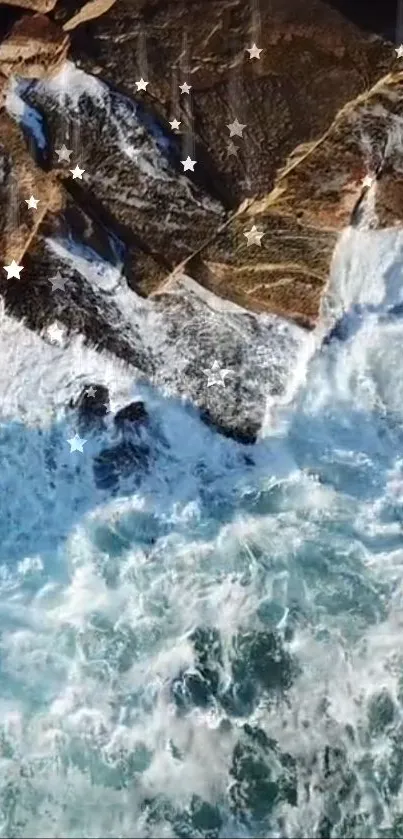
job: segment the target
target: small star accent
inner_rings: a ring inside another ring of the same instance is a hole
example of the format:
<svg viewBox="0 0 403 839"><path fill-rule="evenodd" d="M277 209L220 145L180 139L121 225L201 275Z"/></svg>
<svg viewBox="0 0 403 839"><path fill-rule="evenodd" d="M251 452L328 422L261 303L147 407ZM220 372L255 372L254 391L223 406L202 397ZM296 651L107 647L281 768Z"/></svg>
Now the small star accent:
<svg viewBox="0 0 403 839"><path fill-rule="evenodd" d="M403 45L400 45L399 47L395 49L396 55L397 53L397 58L402 58L403 56Z"/></svg>
<svg viewBox="0 0 403 839"><path fill-rule="evenodd" d="M181 124L181 122L176 119L173 120L169 122L170 125L172 130L179 130L179 128Z"/></svg>
<svg viewBox="0 0 403 839"><path fill-rule="evenodd" d="M189 94L190 90L192 86L188 85L185 81L183 84L179 85L180 89L182 94Z"/></svg>
<svg viewBox="0 0 403 839"><path fill-rule="evenodd" d="M147 85L150 83L141 78L140 80L135 82L135 83L137 87L137 92L142 91L146 91Z"/></svg>
<svg viewBox="0 0 403 839"><path fill-rule="evenodd" d="M82 176L85 171L86 170L82 169L77 165L76 166L74 169L70 169L71 172L74 180L75 179L78 178L78 179L82 179Z"/></svg>
<svg viewBox="0 0 403 839"><path fill-rule="evenodd" d="M20 279L20 273L23 269L23 266L18 265L14 259L13 259L11 263L7 266L3 266L5 271L7 271L7 279L10 279L14 277L18 279Z"/></svg>
<svg viewBox="0 0 403 839"><path fill-rule="evenodd" d="M60 290L64 291L64 287L67 281L66 279L62 277L60 271L57 271L54 277L50 278L49 281L52 285L52 291L56 290Z"/></svg>
<svg viewBox="0 0 403 839"><path fill-rule="evenodd" d="M247 239L247 247L254 244L261 245L261 239L265 233L263 231L259 231L255 224L251 229L243 234Z"/></svg>
<svg viewBox="0 0 403 839"><path fill-rule="evenodd" d="M58 162L67 161L65 162L70 162L70 157L73 152L73 150L68 150L65 144L63 144L60 149L55 150L55 152L58 156Z"/></svg>
<svg viewBox="0 0 403 839"><path fill-rule="evenodd" d="M184 171L189 171L187 170L194 172L194 166L197 162L192 160L191 159L189 155L186 159L187 160L181 161L181 162L184 168Z"/></svg>
<svg viewBox="0 0 403 839"><path fill-rule="evenodd" d="M91 385L91 386L87 388L85 393L88 398L95 398L96 394L95 388Z"/></svg>
<svg viewBox="0 0 403 839"><path fill-rule="evenodd" d="M242 133L246 125L239 122L236 118L233 123L227 124L227 126L229 129L230 133L230 137L235 136L237 136L242 137Z"/></svg>
<svg viewBox="0 0 403 839"><path fill-rule="evenodd" d="M215 359L211 367L212 368L208 368L203 371L207 376L207 388L215 384L221 385L225 385L225 376L229 375L231 371L227 369L221 369L219 363Z"/></svg>
<svg viewBox="0 0 403 839"><path fill-rule="evenodd" d="M362 180L362 187L365 188L365 187L370 188L372 185L374 181L374 178L368 175L366 175Z"/></svg>
<svg viewBox="0 0 403 839"><path fill-rule="evenodd" d="M73 437L67 440L70 446L70 453L77 451L83 453L83 447L87 441L81 437L76 433Z"/></svg>
<svg viewBox="0 0 403 839"><path fill-rule="evenodd" d="M263 50L258 48L254 42L251 48L247 48L246 51L250 53L249 54L250 59L260 59L260 54Z"/></svg>
<svg viewBox="0 0 403 839"><path fill-rule="evenodd" d="M57 323L53 323L47 330L47 335L52 341L59 342L63 340L64 336L64 332Z"/></svg>
<svg viewBox="0 0 403 839"><path fill-rule="evenodd" d="M28 199L24 199L27 204L29 209L33 209L36 210L39 202L39 199L35 199L34 196L30 195L32 196Z"/></svg>
<svg viewBox="0 0 403 839"><path fill-rule="evenodd" d="M235 155L236 157L238 153L238 149L237 147L231 139L228 143L227 148L227 152L228 156Z"/></svg>

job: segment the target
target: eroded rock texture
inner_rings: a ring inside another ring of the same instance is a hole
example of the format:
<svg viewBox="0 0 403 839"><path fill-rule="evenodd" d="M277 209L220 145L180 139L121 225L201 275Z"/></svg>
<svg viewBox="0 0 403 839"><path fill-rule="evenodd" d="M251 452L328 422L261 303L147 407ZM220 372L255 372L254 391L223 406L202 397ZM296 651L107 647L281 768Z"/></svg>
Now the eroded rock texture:
<svg viewBox="0 0 403 839"><path fill-rule="evenodd" d="M12 5L0 34L0 150L2 157L0 247L3 263L24 261L23 281L0 282L9 308L33 329L43 329L57 317L69 331L81 331L89 341L143 370L146 376L190 397L208 420L244 442L253 442L262 418L262 409L250 400L278 390L281 373L274 364L260 366L249 350L253 340L267 349L283 340L287 329L271 318L274 313L309 328L317 321L335 243L342 228L365 218L371 226L400 224L402 180L400 163L402 76L392 44L354 26L322 0L262 0L259 13L242 0L158 2L154 0L31 0ZM216 358L234 372L226 388L225 414L213 388L206 388L204 374ZM49 278L59 270L67 280L64 291L52 291ZM54 151L65 143L72 153L69 160L59 161ZM263 49L260 59L250 59L246 50L254 41ZM38 212L27 211L25 201L32 193L40 200ZM208 296L210 292L245 309L228 308ZM378 178L370 190L361 183L367 172ZM253 245L245 235L254 227L262 236ZM71 171L78 164L84 171L82 179L72 180ZM195 162L194 171L184 169L182 162L189 156ZM291 329L287 334L295 352L299 343ZM140 77L148 82L146 91L137 89ZM179 92L184 81L190 85L190 94ZM229 128L236 120L245 128L237 131ZM179 130L169 124L176 117Z"/></svg>

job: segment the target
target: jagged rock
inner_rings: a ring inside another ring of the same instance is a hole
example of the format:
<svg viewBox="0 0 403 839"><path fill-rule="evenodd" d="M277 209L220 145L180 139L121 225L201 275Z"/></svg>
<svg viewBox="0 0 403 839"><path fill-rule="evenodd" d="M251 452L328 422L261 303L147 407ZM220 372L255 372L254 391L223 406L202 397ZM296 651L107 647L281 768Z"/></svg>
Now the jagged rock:
<svg viewBox="0 0 403 839"><path fill-rule="evenodd" d="M89 2L85 2L79 10L70 18L66 22L63 27L65 31L69 31L84 23L87 23L91 20L97 18L109 10L116 0L89 0Z"/></svg>
<svg viewBox="0 0 403 839"><path fill-rule="evenodd" d="M373 215L380 227L401 224L403 204L403 175L399 155L400 122L403 114L403 73L397 71L377 83L370 91L344 107L326 133L316 144L296 150L277 177L273 190L266 198L253 200L244 211L237 214L212 241L187 263L186 270L207 288L222 296L231 282L231 296L248 309L267 309L292 318L306 326L313 326L318 317L323 290L326 285L335 244L342 229L359 218L359 206L366 194L361 179L369 172L379 170ZM263 233L260 246L249 246L244 234L254 226Z"/></svg>
<svg viewBox="0 0 403 839"><path fill-rule="evenodd" d="M90 71L95 66L104 78L139 98L135 82L146 72L149 84L147 97L165 118L185 120L190 97L180 94L178 86L185 79L192 85L191 98L196 139L207 155L233 207L246 196L266 194L272 186L276 170L296 145L321 136L343 104L365 90L387 71L391 59L390 48L361 31L321 0L273 0L262 5L258 30L249 4L241 0L220 0L213 4L200 0L191 4L184 0L169 4L151 0L120 0L105 15L72 32L73 55ZM238 155L228 154L229 131L227 127L235 118L247 125L242 138L234 137ZM254 39L263 50L259 60L251 60L246 50Z"/></svg>
<svg viewBox="0 0 403 839"><path fill-rule="evenodd" d="M4 110L0 114L0 204L7 211L0 213L0 253L2 254L3 264L7 264L13 260L20 263L25 253L48 209L56 210L60 208L63 201L62 189L54 178L37 167L28 151L20 128ZM29 209L24 201L32 195L40 200L36 210Z"/></svg>
<svg viewBox="0 0 403 839"><path fill-rule="evenodd" d="M84 426L98 425L106 415L109 409L109 395L108 390L105 386L91 383L83 388L77 400L73 403L73 407L77 410L79 418L80 424Z"/></svg>
<svg viewBox="0 0 403 839"><path fill-rule="evenodd" d="M88 202L101 220L112 228L135 254L142 251L149 259L133 260L133 270L128 266L128 280L139 294L147 295L159 287L172 268L195 250L204 239L209 238L224 219L224 209L220 203L205 195L201 186L190 184L180 164L181 150L177 138L145 107L119 95L101 82L93 82L85 89L86 77L69 64L60 79L63 96L57 96L54 84L51 91L44 85L31 86L25 97L30 104L44 112L53 145L61 139L61 127L68 123L76 141L76 157L85 173L79 185L73 183L68 166L60 167L57 171L81 203ZM74 90L81 83L83 92L77 103L74 99ZM69 101L69 89L73 89L73 99Z"/></svg>
<svg viewBox="0 0 403 839"><path fill-rule="evenodd" d="M111 489L117 486L120 479L124 478L140 476L147 469L149 462L149 447L145 445L136 445L129 441L124 441L112 447L104 450L94 459L94 475L97 486L102 489Z"/></svg>
<svg viewBox="0 0 403 839"><path fill-rule="evenodd" d="M31 16L24 16L16 22L7 38L0 46L0 72L6 76L16 74L26 78L39 78L50 75L58 70L60 66L66 58L69 44L69 38L59 27L43 14L38 14Z"/></svg>
<svg viewBox="0 0 403 839"><path fill-rule="evenodd" d="M148 413L143 402L138 401L131 403L118 411L115 415L114 420L116 426L119 430L126 431L136 430L147 424L149 419Z"/></svg>
<svg viewBox="0 0 403 839"><path fill-rule="evenodd" d="M16 6L43 13L46 13L50 11L56 6L57 0L7 0L7 3L12 6Z"/></svg>

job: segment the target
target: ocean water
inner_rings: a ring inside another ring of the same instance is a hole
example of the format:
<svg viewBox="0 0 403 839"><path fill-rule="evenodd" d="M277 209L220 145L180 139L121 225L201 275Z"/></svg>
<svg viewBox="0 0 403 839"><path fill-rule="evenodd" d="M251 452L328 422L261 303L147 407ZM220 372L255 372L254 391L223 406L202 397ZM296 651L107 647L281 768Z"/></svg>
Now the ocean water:
<svg viewBox="0 0 403 839"><path fill-rule="evenodd" d="M202 424L196 412L157 383L145 385L123 362L85 346L79 336L54 344L1 312L0 344L0 836L9 837L319 837L403 837L403 366L403 235L396 231L347 230L338 242L320 323L314 335L282 333L275 362L283 377L281 396L264 396L265 422L255 447L243 447ZM148 463L112 487L99 488L94 477L94 458L117 443L112 413L134 399L144 400L150 419L142 444L149 446ZM70 453L67 441L79 427L68 402L89 381L109 388L112 410L102 431L87 432L83 453ZM127 291L117 285L116 270L101 270L88 252L79 254L71 243L49 242L49 247L103 293L113 295L140 332L147 307L128 309ZM40 127L36 117L13 98L15 116ZM267 343L265 365L274 363L274 345ZM368 218L372 217L373 187L367 197ZM298 365L287 362L298 345ZM332 341L322 340L336 322ZM177 364L174 347L167 363Z"/></svg>
<svg viewBox="0 0 403 839"><path fill-rule="evenodd" d="M403 371L402 364L403 321L399 315L403 237L398 232L344 231L335 255L325 308L327 320L347 311L342 339L322 345L324 319L318 331L287 397L268 401L265 426L257 445L246 448L208 429L185 404L137 381L123 364L84 346L78 337L59 347L42 339L3 313L1 325L0 528L0 835L7 837L184 837L401 836L403 823L402 668ZM114 410L136 397L144 400L151 419L146 439L152 453L148 471L123 481L115 491L95 487L92 459L115 439L111 421L104 432L89 434L83 452L70 454L66 440L76 428L74 413L65 409L71 395L86 380L108 385Z"/></svg>

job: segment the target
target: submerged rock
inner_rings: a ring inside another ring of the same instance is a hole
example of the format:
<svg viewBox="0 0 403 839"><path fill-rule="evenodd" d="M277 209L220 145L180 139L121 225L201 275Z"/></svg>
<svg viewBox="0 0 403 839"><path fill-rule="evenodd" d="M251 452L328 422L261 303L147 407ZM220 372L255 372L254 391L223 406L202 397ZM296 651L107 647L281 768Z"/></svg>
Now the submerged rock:
<svg viewBox="0 0 403 839"><path fill-rule="evenodd" d="M138 401L129 404L115 413L114 421L116 428L123 432L127 432L136 431L148 424L149 418L147 410L143 402Z"/></svg>
<svg viewBox="0 0 403 839"><path fill-rule="evenodd" d="M112 489L117 487L121 479L132 478L139 481L147 468L149 464L150 451L148 446L144 445L136 445L129 441L123 441L114 446L103 450L99 454L94 460L94 474L96 485L101 489Z"/></svg>
<svg viewBox="0 0 403 839"><path fill-rule="evenodd" d="M255 820L260 821L268 816L279 801L287 802L293 806L297 806L297 785L296 762L291 755L281 753L275 740L268 738L264 731L258 727L245 724L242 728L242 734L234 749L230 774L234 780L229 791L232 808L243 821Z"/></svg>
<svg viewBox="0 0 403 839"><path fill-rule="evenodd" d="M220 669L222 665L222 649L220 636L217 629L205 627L197 627L190 637L194 647L195 661L194 669L190 671L184 671L173 681L171 691L178 708L183 710L193 705L200 707L205 707L219 699L220 677Z"/></svg>
<svg viewBox="0 0 403 839"><path fill-rule="evenodd" d="M98 427L102 425L102 421L108 412L109 408L109 391L104 385L90 384L83 388L76 402L72 402L72 406L77 410L81 426L85 427L89 427L93 426Z"/></svg>
<svg viewBox="0 0 403 839"><path fill-rule="evenodd" d="M296 665L289 653L284 649L280 636L271 631L252 631L244 633L239 633L234 640L232 663L232 672L233 684L231 690L232 700L235 704L234 711L239 704L239 713L244 705L248 706L254 702L260 691L277 692L283 692L290 687L296 672Z"/></svg>

